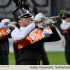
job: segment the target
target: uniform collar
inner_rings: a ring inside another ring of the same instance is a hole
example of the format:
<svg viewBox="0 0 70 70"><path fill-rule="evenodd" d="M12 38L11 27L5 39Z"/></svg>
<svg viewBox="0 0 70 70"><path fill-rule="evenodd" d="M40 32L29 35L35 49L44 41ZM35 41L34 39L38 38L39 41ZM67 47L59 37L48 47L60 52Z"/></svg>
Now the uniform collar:
<svg viewBox="0 0 70 70"><path fill-rule="evenodd" d="M21 27L19 28L23 30L25 28L26 27Z"/></svg>

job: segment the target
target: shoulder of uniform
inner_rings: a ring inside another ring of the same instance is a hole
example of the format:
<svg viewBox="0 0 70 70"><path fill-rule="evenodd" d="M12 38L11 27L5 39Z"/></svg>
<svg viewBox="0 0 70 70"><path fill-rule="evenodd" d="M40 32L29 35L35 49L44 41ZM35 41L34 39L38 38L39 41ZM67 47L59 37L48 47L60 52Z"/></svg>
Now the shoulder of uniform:
<svg viewBox="0 0 70 70"><path fill-rule="evenodd" d="M16 28L10 33L13 34L11 33L15 33L20 29Z"/></svg>
<svg viewBox="0 0 70 70"><path fill-rule="evenodd" d="M0 29L5 27L6 26L2 23L0 23Z"/></svg>

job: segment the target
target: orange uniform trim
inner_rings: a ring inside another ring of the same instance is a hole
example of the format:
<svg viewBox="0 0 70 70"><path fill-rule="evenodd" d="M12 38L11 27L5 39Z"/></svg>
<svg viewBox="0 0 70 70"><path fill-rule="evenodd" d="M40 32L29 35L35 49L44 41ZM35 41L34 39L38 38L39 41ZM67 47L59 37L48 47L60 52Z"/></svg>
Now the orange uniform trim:
<svg viewBox="0 0 70 70"><path fill-rule="evenodd" d="M62 30L63 33L67 33L70 32L70 28L66 30Z"/></svg>
<svg viewBox="0 0 70 70"><path fill-rule="evenodd" d="M35 39L36 42L42 39L42 30L41 29L37 29L34 33Z"/></svg>
<svg viewBox="0 0 70 70"><path fill-rule="evenodd" d="M0 28L0 31L2 35L1 39L5 38L6 34L6 30L8 30L6 28L2 28L1 30Z"/></svg>
<svg viewBox="0 0 70 70"><path fill-rule="evenodd" d="M67 30L62 30L63 33L67 33L69 31Z"/></svg>
<svg viewBox="0 0 70 70"><path fill-rule="evenodd" d="M20 41L19 41L18 45L18 49L24 48L25 47L31 44L33 44L33 41L29 35L26 37L26 38Z"/></svg>
<svg viewBox="0 0 70 70"><path fill-rule="evenodd" d="M17 43L21 40L15 40L14 43Z"/></svg>
<svg viewBox="0 0 70 70"><path fill-rule="evenodd" d="M28 35L25 39L18 41L19 40L15 41L13 42L16 43L18 42L18 49L24 48L25 47L38 41L42 39L42 30L41 29L37 29L34 33L35 40L31 40L33 39Z"/></svg>

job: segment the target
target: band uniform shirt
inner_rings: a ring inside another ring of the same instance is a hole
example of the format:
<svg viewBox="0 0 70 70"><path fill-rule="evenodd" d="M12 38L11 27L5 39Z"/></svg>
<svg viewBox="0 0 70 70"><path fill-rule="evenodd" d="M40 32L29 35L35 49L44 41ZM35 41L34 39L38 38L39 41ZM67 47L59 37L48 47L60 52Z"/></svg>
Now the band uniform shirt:
<svg viewBox="0 0 70 70"><path fill-rule="evenodd" d="M43 31L40 29L35 28L35 24L33 23L29 25L28 26L23 28L22 26L19 30L17 27L14 31L12 31L11 35L14 43L18 44L18 49L22 51L23 54L19 55L20 60L21 60L25 59L23 60L30 59L39 59L40 57L39 58L41 51L41 46L42 40L40 40L46 36L43 35L50 32L48 31L50 31L51 34L53 32L51 30L47 30L44 29ZM24 51L21 50L22 48L23 50ZM21 34L22 34L22 35L21 36ZM38 41L39 40L41 41ZM21 47L20 48L20 46L21 46ZM23 56L23 57L22 58L22 56ZM31 56L31 57L30 58L30 56Z"/></svg>

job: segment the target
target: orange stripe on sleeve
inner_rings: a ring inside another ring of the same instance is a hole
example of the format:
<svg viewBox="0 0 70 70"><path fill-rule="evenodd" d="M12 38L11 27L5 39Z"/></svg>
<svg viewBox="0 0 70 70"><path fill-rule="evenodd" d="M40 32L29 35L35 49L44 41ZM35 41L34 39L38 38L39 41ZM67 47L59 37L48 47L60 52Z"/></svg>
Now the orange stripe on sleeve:
<svg viewBox="0 0 70 70"><path fill-rule="evenodd" d="M2 28L0 31L2 35L1 39L5 38L6 36L6 31L7 29L6 28Z"/></svg>
<svg viewBox="0 0 70 70"><path fill-rule="evenodd" d="M62 33L67 33L69 31L65 30L61 30L64 32Z"/></svg>
<svg viewBox="0 0 70 70"><path fill-rule="evenodd" d="M21 42L19 40L15 40L14 43L16 43Z"/></svg>

